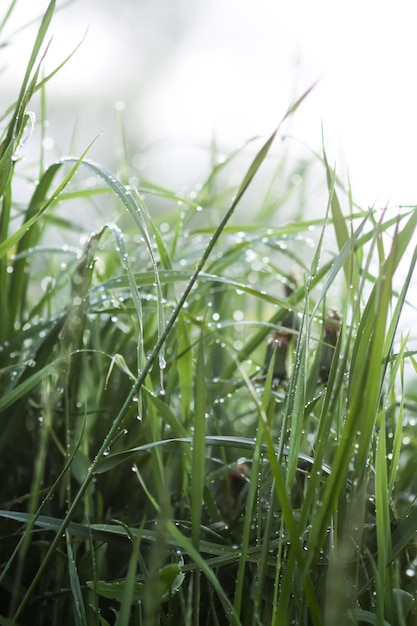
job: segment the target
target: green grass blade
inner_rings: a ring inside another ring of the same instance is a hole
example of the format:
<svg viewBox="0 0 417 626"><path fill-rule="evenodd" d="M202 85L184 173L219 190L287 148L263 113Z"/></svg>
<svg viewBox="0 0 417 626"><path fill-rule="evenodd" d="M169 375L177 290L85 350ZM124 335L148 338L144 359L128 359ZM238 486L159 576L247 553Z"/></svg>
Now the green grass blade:
<svg viewBox="0 0 417 626"><path fill-rule="evenodd" d="M0 33L1 33L9 20L17 3L17 0L12 0L3 18L0 23Z"/></svg>
<svg viewBox="0 0 417 626"><path fill-rule="evenodd" d="M385 601L377 604L377 620L382 621L384 617L387 617L389 622L392 623L392 597L393 581L390 575L390 569L385 566L392 551L390 518L388 480L387 473L387 462L385 416L381 414L380 425L378 436L376 454L375 485L376 524L378 559L378 582ZM385 609L384 613L380 612Z"/></svg>
<svg viewBox="0 0 417 626"><path fill-rule="evenodd" d="M0 242L0 259L2 259L20 240L30 228L34 225L50 206L56 202L62 191L70 181L82 163L86 155L97 138L97 136L87 147L86 149L78 160L73 160L75 164L54 191L50 195L48 199L44 201L31 218L30 218L20 227L4 241Z"/></svg>
<svg viewBox="0 0 417 626"><path fill-rule="evenodd" d="M200 530L202 516L203 496L206 472L205 461L205 442L206 426L207 396L205 362L205 352L204 339L200 335L198 354L195 374L194 427L192 451L191 497L192 540L195 548L199 550Z"/></svg>
<svg viewBox="0 0 417 626"><path fill-rule="evenodd" d="M136 576L137 572L138 557L142 535L143 525L143 522L141 527L138 531L133 541L131 556L130 556L128 569L126 577L124 581L124 585L121 598L121 606L116 619L115 626L128 626L131 614L131 607L135 602L135 586L138 584Z"/></svg>
<svg viewBox="0 0 417 626"><path fill-rule="evenodd" d="M67 550L68 562L69 576L74 605L75 624L78 626L87 626L87 620L81 588L71 543L70 537L68 531L65 534Z"/></svg>
<svg viewBox="0 0 417 626"><path fill-rule="evenodd" d="M82 164L93 172L103 180L120 200L128 211L131 217L138 228L143 238L149 254L152 263L157 293L158 331L161 338L165 325L165 320L163 304L163 297L159 275L158 265L155 258L152 245L148 231L145 218L146 212L143 202L139 195L137 203L131 193L118 179L115 175L102 165L84 158ZM164 342L161 342L158 356L161 369L165 369L164 348ZM65 157L61 162L75 162L77 159L70 157Z"/></svg>
<svg viewBox="0 0 417 626"><path fill-rule="evenodd" d="M56 0L51 0L44 14L31 54L24 78L22 82L21 88L15 112L11 124L10 122L7 138L7 143L12 142L14 136L17 137L20 135L24 112L27 104L34 90L40 67L39 64L31 83L29 83L31 74L34 67L41 47L43 43L53 15L55 11Z"/></svg>

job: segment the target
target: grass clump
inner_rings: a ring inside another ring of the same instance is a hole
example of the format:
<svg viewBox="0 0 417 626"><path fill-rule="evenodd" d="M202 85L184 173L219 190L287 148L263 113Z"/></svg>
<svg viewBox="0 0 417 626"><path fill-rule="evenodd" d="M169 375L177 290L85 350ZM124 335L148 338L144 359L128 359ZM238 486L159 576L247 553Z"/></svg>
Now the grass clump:
<svg viewBox="0 0 417 626"><path fill-rule="evenodd" d="M51 2L40 26L18 99L2 116L0 167L0 299L1 527L0 622L6 624L247 624L370 624L399 626L415 623L416 436L415 357L398 328L417 254L407 257L417 224L417 212L413 207L396 215L357 208L339 185L324 153L320 160L329 193L322 217L284 221L269 193L247 221L236 211L260 166L275 161L269 152L278 129L257 151L226 209L216 183L233 159L216 165L192 200L146 182L136 189L85 154L46 165L40 157L28 202L16 203L15 190L23 171L23 138L34 120L27 107L38 91L44 97L46 79L39 74L55 3ZM76 201L86 207L107 197L116 216L79 241L79 227L69 216ZM151 220L146 199L151 194L156 207L160 201L167 212ZM98 176L95 188L83 188L82 169ZM408 265L399 290L393 280L405 259ZM64 234L71 237L72 246L50 245ZM334 232L334 250L328 252L327 233ZM306 94L290 108L286 117L296 111ZM314 230L314 246L305 245ZM285 177L282 159L276 170Z"/></svg>

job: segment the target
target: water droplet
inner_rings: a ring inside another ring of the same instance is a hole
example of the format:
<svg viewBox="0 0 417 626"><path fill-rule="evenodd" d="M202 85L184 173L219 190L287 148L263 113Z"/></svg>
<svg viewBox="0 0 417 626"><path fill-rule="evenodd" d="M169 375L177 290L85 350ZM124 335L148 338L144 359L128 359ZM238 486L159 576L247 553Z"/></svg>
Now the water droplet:
<svg viewBox="0 0 417 626"><path fill-rule="evenodd" d="M236 321L241 321L244 319L244 315L243 311L239 310L235 310L233 314L233 319Z"/></svg>

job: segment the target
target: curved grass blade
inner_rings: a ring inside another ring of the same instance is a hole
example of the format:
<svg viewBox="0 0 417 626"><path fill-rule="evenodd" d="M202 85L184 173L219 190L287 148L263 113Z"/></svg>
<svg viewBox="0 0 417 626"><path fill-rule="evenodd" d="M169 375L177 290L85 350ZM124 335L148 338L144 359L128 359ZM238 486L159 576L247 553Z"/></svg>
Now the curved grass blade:
<svg viewBox="0 0 417 626"><path fill-rule="evenodd" d="M144 359L143 334L143 324L142 307L140 295L130 263L128 253L126 248L123 234L119 227L114 224L108 224L107 226L113 234L116 240L118 249L122 262L123 267L126 272L128 280L131 295L134 305L138 322L139 328L137 346L137 362L138 372L143 367Z"/></svg>
<svg viewBox="0 0 417 626"><path fill-rule="evenodd" d="M177 437L157 441L153 441L118 453L109 454L103 458L100 464L98 464L95 470L95 474L104 473L116 467L120 464L130 459L136 454L144 453L155 447L164 446L168 446L171 444L192 444L194 438L188 437ZM255 441L250 438L235 436L214 436L205 436L205 446L229 447L235 449L245 449L253 452ZM299 453L299 460L304 462L308 465L313 465L314 459L303 453ZM321 469L325 474L330 475L332 469L328 465L322 464ZM279 452L281 448L279 444L274 444L275 453ZM284 448L282 452L284 456L288 456L288 449ZM262 452L267 452L266 444L262 444Z"/></svg>
<svg viewBox="0 0 417 626"><path fill-rule="evenodd" d="M89 169L102 179L121 201L129 213L142 236L149 253L153 268L154 276L157 292L158 334L161 338L165 325L162 288L159 277L159 272L152 245L145 220L146 208L138 195L139 202L136 202L131 193L118 179L113 173L102 165L88 159L84 159L81 164ZM164 351L164 342L162 342L158 354L161 369L165 368ZM64 157L61 162L73 162L77 160L73 157Z"/></svg>
<svg viewBox="0 0 417 626"><path fill-rule="evenodd" d="M74 159L75 164L47 200L44 201L33 216L29 219L4 241L0 242L0 259L4 257L19 241L25 234L37 221L50 206L58 200L61 192L67 185L81 165L86 155L99 136L98 134L90 143L84 151L79 159ZM51 166L51 168L55 167L55 164ZM61 162L56 165L60 166Z"/></svg>

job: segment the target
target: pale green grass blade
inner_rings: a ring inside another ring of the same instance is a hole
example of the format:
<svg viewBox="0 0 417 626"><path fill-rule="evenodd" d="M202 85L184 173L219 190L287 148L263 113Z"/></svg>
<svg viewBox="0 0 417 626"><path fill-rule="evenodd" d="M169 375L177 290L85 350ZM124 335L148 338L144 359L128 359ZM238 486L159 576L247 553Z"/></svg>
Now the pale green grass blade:
<svg viewBox="0 0 417 626"><path fill-rule="evenodd" d="M12 0L0 23L0 33L1 33L9 20L17 3L17 0Z"/></svg>
<svg viewBox="0 0 417 626"><path fill-rule="evenodd" d="M36 92L44 87L72 58L80 48L84 42L87 36L87 31L83 36L79 42L71 52L65 57L63 61L58 64L51 72L38 81L35 87L34 92Z"/></svg>

